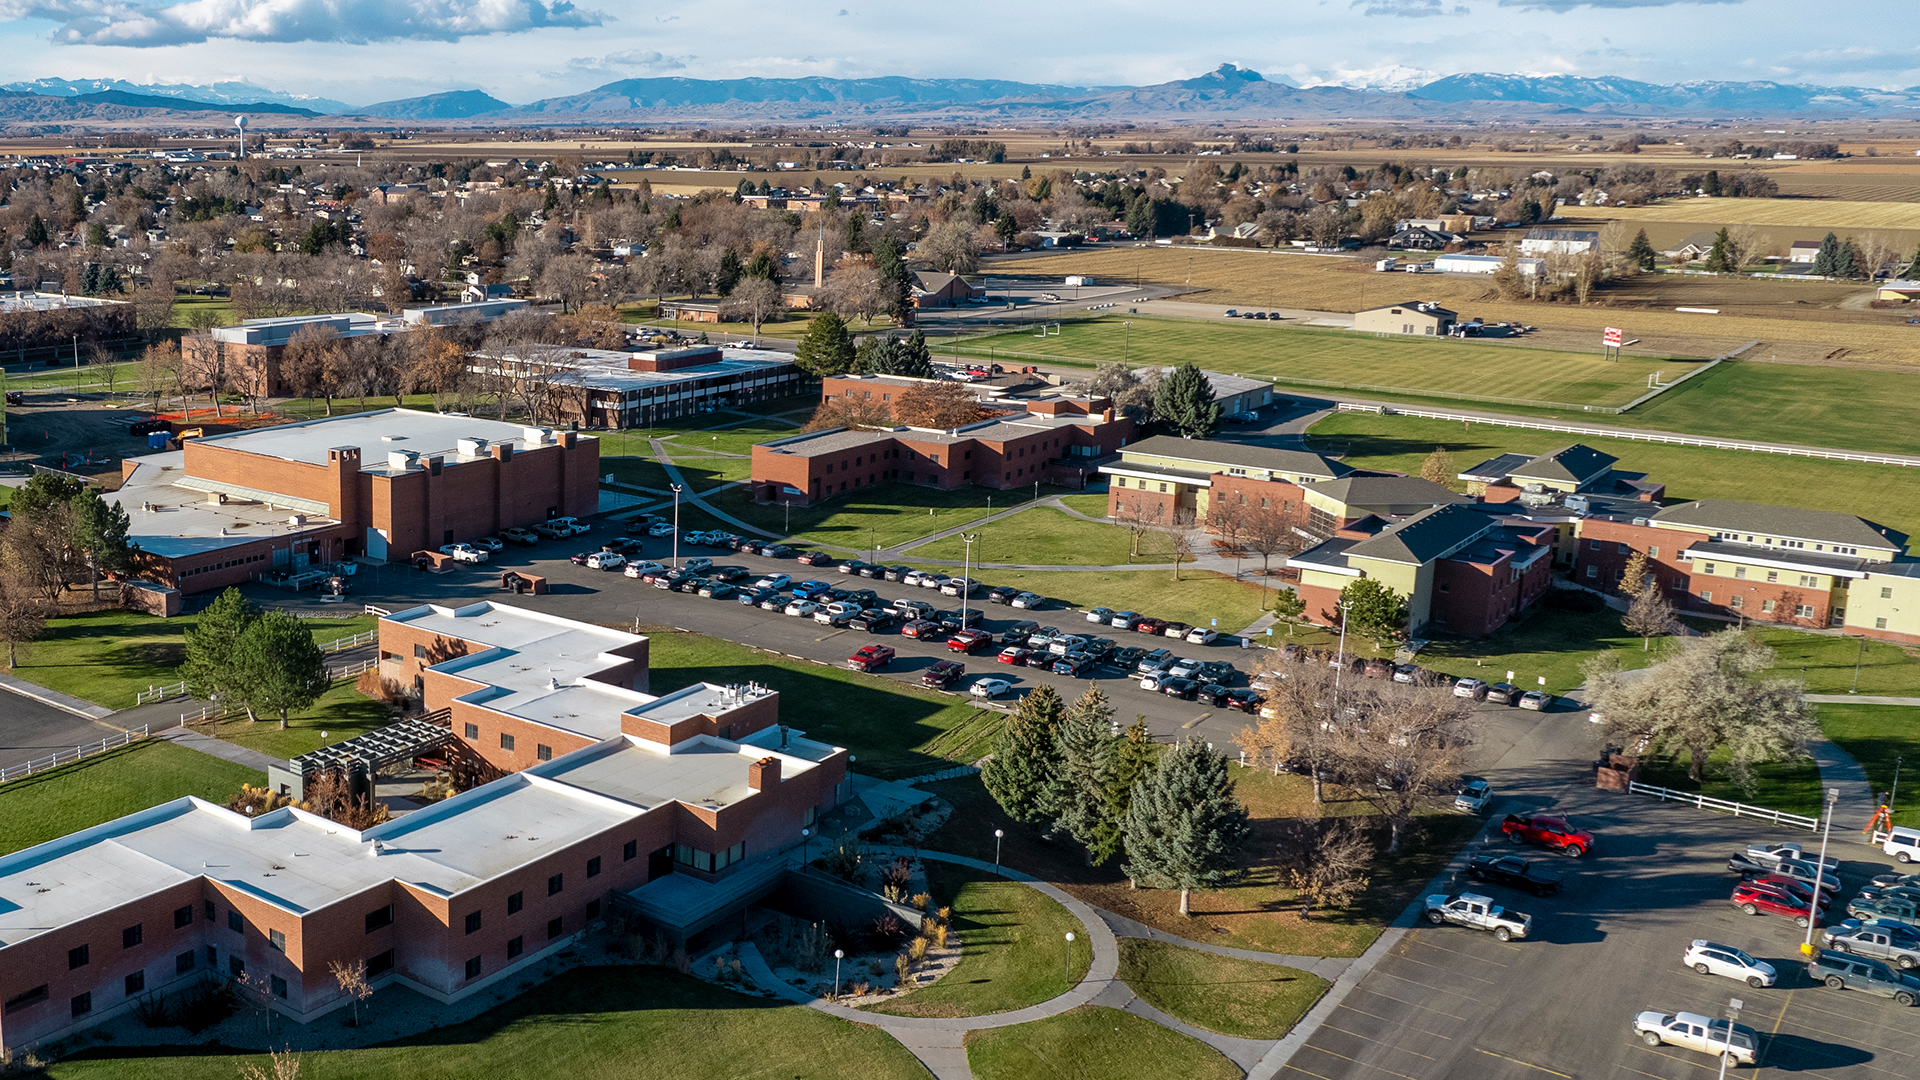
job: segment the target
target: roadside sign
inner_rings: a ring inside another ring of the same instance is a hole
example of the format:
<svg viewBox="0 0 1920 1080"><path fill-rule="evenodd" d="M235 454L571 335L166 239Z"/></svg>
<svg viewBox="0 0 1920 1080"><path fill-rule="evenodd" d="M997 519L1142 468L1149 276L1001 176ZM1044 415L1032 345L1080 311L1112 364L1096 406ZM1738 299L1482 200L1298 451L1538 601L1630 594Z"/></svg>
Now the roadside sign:
<svg viewBox="0 0 1920 1080"><path fill-rule="evenodd" d="M1538 685L1542 686L1546 685L1546 681L1544 677L1538 677L1537 681Z"/></svg>
<svg viewBox="0 0 1920 1080"><path fill-rule="evenodd" d="M1605 327L1603 333L1603 345L1610 347L1621 347L1624 337L1622 330L1614 327Z"/></svg>
<svg viewBox="0 0 1920 1080"><path fill-rule="evenodd" d="M1212 627L1217 627L1218 623L1217 618L1213 618L1209 620Z"/></svg>
<svg viewBox="0 0 1920 1080"><path fill-rule="evenodd" d="M1515 672L1509 669L1506 673L1506 681L1511 682L1515 677Z"/></svg>
<svg viewBox="0 0 1920 1080"><path fill-rule="evenodd" d="M1265 635L1269 637L1273 636L1273 628L1270 626L1265 629Z"/></svg>

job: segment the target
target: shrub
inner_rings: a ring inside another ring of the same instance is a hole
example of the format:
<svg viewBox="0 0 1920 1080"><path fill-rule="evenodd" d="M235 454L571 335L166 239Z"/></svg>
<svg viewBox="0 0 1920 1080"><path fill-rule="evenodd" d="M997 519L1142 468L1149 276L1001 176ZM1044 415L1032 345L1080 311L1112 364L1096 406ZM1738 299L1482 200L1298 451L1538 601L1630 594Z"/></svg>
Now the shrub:
<svg viewBox="0 0 1920 1080"><path fill-rule="evenodd" d="M885 966L881 960L874 958L869 961L868 966L868 970L871 976L877 978L883 975L885 971Z"/></svg>
<svg viewBox="0 0 1920 1080"><path fill-rule="evenodd" d="M194 1035L231 1017L237 1009L237 1003L226 985L213 977L206 977L180 996L176 1015L177 1023Z"/></svg>
<svg viewBox="0 0 1920 1080"><path fill-rule="evenodd" d="M390 705L405 703L411 699L404 688L397 680L382 676L376 669L370 669L361 673L355 684L356 690L371 700Z"/></svg>
<svg viewBox="0 0 1920 1080"><path fill-rule="evenodd" d="M912 973L912 962L906 953L898 953L895 958L895 968L899 988L905 991L914 981Z"/></svg>
<svg viewBox="0 0 1920 1080"><path fill-rule="evenodd" d="M845 844L841 844L815 862L825 872L850 882L856 882L860 875L863 858L859 850Z"/></svg>
<svg viewBox="0 0 1920 1080"><path fill-rule="evenodd" d="M935 922L931 928L931 934L934 947L943 950L946 946L950 931L949 927L946 923Z"/></svg>
<svg viewBox="0 0 1920 1080"><path fill-rule="evenodd" d="M909 943L908 954L911 960L915 962L923 961L926 957L929 943L926 937L916 937Z"/></svg>
<svg viewBox="0 0 1920 1080"><path fill-rule="evenodd" d="M890 867L883 873L881 881L881 892L890 901L898 903L905 900L912 875L912 868L910 860L904 856L898 856Z"/></svg>
<svg viewBox="0 0 1920 1080"><path fill-rule="evenodd" d="M911 902L914 907L923 911L931 910L932 898L929 893L922 892L913 895Z"/></svg>
<svg viewBox="0 0 1920 1080"><path fill-rule="evenodd" d="M905 927L897 917L890 914L879 917L873 922L870 933L875 948L885 950L893 949L906 935Z"/></svg>
<svg viewBox="0 0 1920 1080"><path fill-rule="evenodd" d="M169 1002L165 997L157 994L148 994L139 999L134 1008L135 1014L144 1025L151 1028L169 1027L173 1025L173 1011Z"/></svg>
<svg viewBox="0 0 1920 1080"><path fill-rule="evenodd" d="M265 786L256 787L244 784L240 792L233 796L226 805L226 809L251 816L256 816L290 804L290 799Z"/></svg>

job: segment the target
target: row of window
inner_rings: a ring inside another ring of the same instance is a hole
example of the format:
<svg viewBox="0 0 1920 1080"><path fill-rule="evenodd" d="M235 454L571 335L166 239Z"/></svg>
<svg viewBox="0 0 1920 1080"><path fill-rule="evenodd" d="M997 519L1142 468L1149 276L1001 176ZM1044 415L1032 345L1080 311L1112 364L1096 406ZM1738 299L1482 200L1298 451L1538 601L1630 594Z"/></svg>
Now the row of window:
<svg viewBox="0 0 1920 1080"><path fill-rule="evenodd" d="M178 576L182 578L190 576L194 576L227 568L262 561L269 557L267 553L261 553L217 563L188 569L179 572Z"/></svg>
<svg viewBox="0 0 1920 1080"><path fill-rule="evenodd" d="M475 955L464 962L464 980L470 981L480 977L484 972L484 957ZM506 943L505 952L509 962L521 956L524 950L524 936L515 936ZM547 940L551 941L562 937L565 933L563 917L555 917L548 921L546 931ZM600 915L600 900L588 901L585 911L586 919L590 922ZM369 961L368 973L370 977L375 973ZM469 924L473 924L477 913L468 917ZM391 951L389 954L387 967L391 967Z"/></svg>
<svg viewBox="0 0 1920 1080"><path fill-rule="evenodd" d="M1149 489L1150 481L1135 479L1131 486L1143 490ZM1122 488L1129 487L1128 478L1123 476L1117 476L1114 481L1115 485ZM1169 485L1164 482L1158 482L1158 492L1165 493L1169 491Z"/></svg>
<svg viewBox="0 0 1920 1080"><path fill-rule="evenodd" d="M674 844L674 857L676 862L701 871L717 871L744 860L745 843L741 842L718 853L704 851L682 844Z"/></svg>
<svg viewBox="0 0 1920 1080"><path fill-rule="evenodd" d="M503 732L499 736L500 749L507 751L515 751L517 741L514 735ZM553 749L548 744L535 744L536 758L541 761L551 760L553 756ZM480 729L476 723L465 723L463 729L464 737L469 741L477 741L480 737Z"/></svg>
<svg viewBox="0 0 1920 1080"><path fill-rule="evenodd" d="M44 1002L48 997L49 985L43 984L6 1001L3 1015L11 1015ZM147 990L146 970L138 970L123 976L123 995L133 999ZM94 991L86 991L69 998L70 1014L74 1019L91 1014L94 1004ZM177 954L174 961L176 978L191 973L196 969L197 955L192 949ZM269 988L274 996L284 999L288 997L289 985L282 976L269 976ZM236 979L245 975L246 967L244 958L230 954L228 964L230 975ZM85 965L87 948L83 945L69 952L70 970ZM209 970L218 966L218 949L210 945L205 947L205 959ZM385 955L386 968L390 968L392 954L390 949ZM369 974L375 974L370 961ZM75 952L81 954L76 964Z"/></svg>
<svg viewBox="0 0 1920 1080"><path fill-rule="evenodd" d="M1805 549L1809 546L1805 541L1762 536L1759 541L1765 545L1776 546L1799 549ZM1816 551L1829 551L1840 554L1858 555L1858 547L1834 544L1814 543L1811 548ZM1717 539L1748 543L1755 542L1755 535L1724 531L1714 534Z"/></svg>
<svg viewBox="0 0 1920 1080"><path fill-rule="evenodd" d="M1813 618L1815 609L1810 605L1801 604L1795 606L1794 611L1795 616L1801 618ZM1745 597L1737 594L1730 597L1728 606L1735 610L1745 610ZM1763 600L1761 606L1762 613L1771 614L1781 609L1776 600Z"/></svg>

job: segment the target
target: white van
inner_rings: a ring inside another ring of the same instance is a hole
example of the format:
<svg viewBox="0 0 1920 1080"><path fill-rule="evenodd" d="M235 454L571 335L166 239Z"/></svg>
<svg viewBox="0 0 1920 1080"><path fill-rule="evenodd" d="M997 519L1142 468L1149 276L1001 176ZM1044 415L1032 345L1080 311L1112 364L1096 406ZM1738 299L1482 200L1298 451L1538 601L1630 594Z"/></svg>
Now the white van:
<svg viewBox="0 0 1920 1080"><path fill-rule="evenodd" d="M1890 829L1883 844L1883 851L1903 864L1920 861L1920 831L1912 828L1895 826Z"/></svg>

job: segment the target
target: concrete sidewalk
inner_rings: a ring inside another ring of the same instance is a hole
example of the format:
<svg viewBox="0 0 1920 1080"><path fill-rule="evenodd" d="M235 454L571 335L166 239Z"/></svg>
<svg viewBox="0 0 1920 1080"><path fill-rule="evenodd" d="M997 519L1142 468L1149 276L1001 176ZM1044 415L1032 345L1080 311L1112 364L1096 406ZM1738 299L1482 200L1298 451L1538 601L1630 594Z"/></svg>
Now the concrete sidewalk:
<svg viewBox="0 0 1920 1080"><path fill-rule="evenodd" d="M46 688L6 674L0 674L0 688L89 720L101 720L114 715L114 710Z"/></svg>
<svg viewBox="0 0 1920 1080"><path fill-rule="evenodd" d="M184 728L176 727L155 733L152 736L265 773L269 766L287 767L286 761Z"/></svg>

